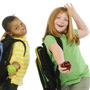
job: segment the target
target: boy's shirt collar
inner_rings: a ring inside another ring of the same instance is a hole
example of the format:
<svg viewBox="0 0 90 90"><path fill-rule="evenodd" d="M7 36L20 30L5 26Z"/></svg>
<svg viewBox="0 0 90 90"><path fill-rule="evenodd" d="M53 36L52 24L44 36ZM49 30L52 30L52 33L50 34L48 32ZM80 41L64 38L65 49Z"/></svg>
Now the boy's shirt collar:
<svg viewBox="0 0 90 90"><path fill-rule="evenodd" d="M16 36L13 36L13 38L22 40L26 41L26 36L25 35L23 36L18 36L20 37Z"/></svg>
<svg viewBox="0 0 90 90"><path fill-rule="evenodd" d="M16 36L13 36L13 38L18 39L25 41L27 41L26 38L25 34L24 36L18 36L20 37ZM5 39L5 37L2 37L1 40Z"/></svg>

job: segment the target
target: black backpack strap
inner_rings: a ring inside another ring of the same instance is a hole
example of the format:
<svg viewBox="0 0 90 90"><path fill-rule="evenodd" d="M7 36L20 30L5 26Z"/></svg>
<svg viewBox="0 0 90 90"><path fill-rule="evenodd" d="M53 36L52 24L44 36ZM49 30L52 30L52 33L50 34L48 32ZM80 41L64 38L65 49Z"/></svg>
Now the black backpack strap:
<svg viewBox="0 0 90 90"><path fill-rule="evenodd" d="M24 53L24 57L26 52L26 47L25 43L21 40L20 39L16 39L12 38L13 37L7 34L5 37L6 38L1 41L3 44L4 42L3 46L4 48L3 49L8 46L14 43L15 42L21 42L24 46L24 50L25 48Z"/></svg>
<svg viewBox="0 0 90 90"><path fill-rule="evenodd" d="M26 47L25 43L21 40L17 39L13 39L13 42L21 42L24 46L24 50L25 48L24 53L24 57L26 52Z"/></svg>
<svg viewBox="0 0 90 90"><path fill-rule="evenodd" d="M55 38L58 44L62 49L63 51L63 45L61 39L58 37L56 37L50 34L52 36Z"/></svg>
<svg viewBox="0 0 90 90"><path fill-rule="evenodd" d="M55 37L56 40L58 44L62 49L63 51L63 45L61 39L57 37Z"/></svg>
<svg viewBox="0 0 90 90"><path fill-rule="evenodd" d="M56 86L57 90L61 90L61 82L59 76L60 78L60 71L58 69L58 64L57 66L56 73L56 77L57 81L56 79L57 83L57 88ZM61 39L58 37L56 37L52 35L56 40L58 44L62 49L63 51L63 45Z"/></svg>

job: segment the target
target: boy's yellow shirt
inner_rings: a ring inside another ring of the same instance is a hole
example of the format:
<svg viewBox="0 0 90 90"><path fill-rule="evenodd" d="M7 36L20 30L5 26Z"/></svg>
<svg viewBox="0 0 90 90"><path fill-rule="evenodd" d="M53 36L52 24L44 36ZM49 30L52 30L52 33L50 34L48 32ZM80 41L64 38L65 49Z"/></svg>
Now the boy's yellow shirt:
<svg viewBox="0 0 90 90"><path fill-rule="evenodd" d="M22 40L22 42L23 40L26 46L26 52L24 57L24 49L25 51L24 46L21 42L15 42L13 46L13 48L12 55L10 60L10 64L13 64L11 63L15 61L18 62L20 64L20 68L16 74L17 75L9 76L10 80L11 78L11 83L18 85L22 85L23 83L23 79L25 75L27 68L29 64L29 46L25 36L21 36L23 37L13 37L13 38Z"/></svg>

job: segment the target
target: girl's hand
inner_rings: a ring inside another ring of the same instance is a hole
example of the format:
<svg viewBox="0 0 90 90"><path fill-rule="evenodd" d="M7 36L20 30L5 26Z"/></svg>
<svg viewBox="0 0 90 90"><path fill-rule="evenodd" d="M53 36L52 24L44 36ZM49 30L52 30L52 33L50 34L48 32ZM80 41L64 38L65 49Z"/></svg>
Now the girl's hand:
<svg viewBox="0 0 90 90"><path fill-rule="evenodd" d="M58 68L61 73L70 73L71 72L71 68L70 70L67 70L67 68L61 67L61 63Z"/></svg>
<svg viewBox="0 0 90 90"><path fill-rule="evenodd" d="M68 8L69 12L70 10L71 15L73 18L77 26L78 32L79 39L80 38L82 38L88 35L89 34L89 30L86 24L79 15L76 11L71 3L69 4L71 5L67 4L63 6L67 8Z"/></svg>
<svg viewBox="0 0 90 90"><path fill-rule="evenodd" d="M70 5L66 3L66 5L64 5L64 7L69 9L70 12L72 17L75 15L76 11L71 3L70 4Z"/></svg>

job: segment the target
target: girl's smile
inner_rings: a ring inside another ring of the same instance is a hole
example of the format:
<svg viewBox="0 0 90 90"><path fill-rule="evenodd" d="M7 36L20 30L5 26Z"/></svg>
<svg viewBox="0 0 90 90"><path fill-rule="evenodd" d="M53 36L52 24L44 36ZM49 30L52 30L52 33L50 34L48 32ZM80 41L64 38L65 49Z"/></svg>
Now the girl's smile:
<svg viewBox="0 0 90 90"><path fill-rule="evenodd" d="M65 25L63 24L57 24L58 27L63 27Z"/></svg>

